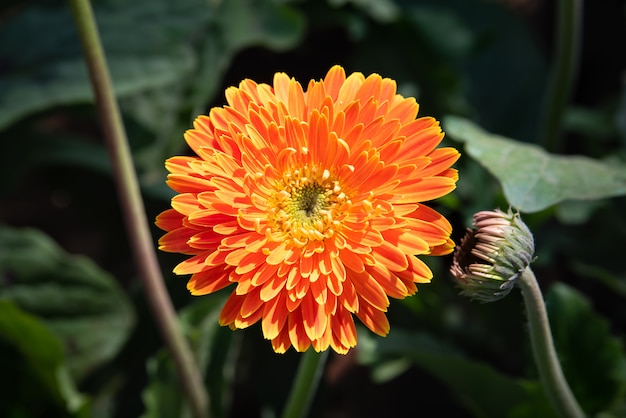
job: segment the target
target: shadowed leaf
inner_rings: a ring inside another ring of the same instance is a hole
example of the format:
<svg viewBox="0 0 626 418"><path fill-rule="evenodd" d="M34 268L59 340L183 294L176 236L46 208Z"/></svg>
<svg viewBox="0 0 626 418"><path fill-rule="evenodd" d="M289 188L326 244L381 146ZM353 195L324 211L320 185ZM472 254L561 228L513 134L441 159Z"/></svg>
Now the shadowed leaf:
<svg viewBox="0 0 626 418"><path fill-rule="evenodd" d="M9 417L26 416L42 416L43 411L51 416L80 418L89 416L87 400L76 389L65 364L62 344L52 333L33 316L21 310L8 300L0 300L0 370L2 370L2 380L0 384L0 415Z"/></svg>
<svg viewBox="0 0 626 418"><path fill-rule="evenodd" d="M454 139L465 143L467 153L486 168L500 181L505 195L511 205L523 212L536 212L565 200L590 199L598 199L622 195L626 194L626 165L612 165L582 156L562 156L549 154L538 146L519 142L508 138L488 133L473 123L463 118L450 116L444 119L443 127L447 134Z"/></svg>
<svg viewBox="0 0 626 418"><path fill-rule="evenodd" d="M0 226L0 298L10 300L26 311L40 318L51 331L62 340L68 360L68 366L73 376L79 380L116 355L126 340L134 323L133 309L128 299L111 276L102 270L86 257L67 255L48 237L35 229L16 229Z"/></svg>

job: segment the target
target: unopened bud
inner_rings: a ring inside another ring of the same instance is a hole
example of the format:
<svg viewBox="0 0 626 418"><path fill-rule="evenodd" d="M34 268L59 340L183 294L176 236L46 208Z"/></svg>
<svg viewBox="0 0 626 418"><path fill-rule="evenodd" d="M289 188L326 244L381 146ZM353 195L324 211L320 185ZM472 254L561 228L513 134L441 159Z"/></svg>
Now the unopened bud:
<svg viewBox="0 0 626 418"><path fill-rule="evenodd" d="M519 213L506 212L497 209L493 211L483 211L475 214L473 220L473 228L468 230L465 236L455 250L451 272L457 283L462 289L462 294L483 302L489 302L498 300L506 296L514 286L516 280L532 261L534 253L534 244L533 235L521 219Z"/></svg>

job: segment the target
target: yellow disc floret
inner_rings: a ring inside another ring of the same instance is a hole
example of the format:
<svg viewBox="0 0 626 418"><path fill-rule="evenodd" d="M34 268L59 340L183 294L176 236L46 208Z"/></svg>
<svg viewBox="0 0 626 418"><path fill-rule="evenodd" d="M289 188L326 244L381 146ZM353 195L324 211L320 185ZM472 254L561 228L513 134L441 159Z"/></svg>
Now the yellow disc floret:
<svg viewBox="0 0 626 418"><path fill-rule="evenodd" d="M283 233L286 239L292 239L294 244L302 247L312 240L322 240L332 237L340 224L337 220L349 202L338 181L334 178L329 170L323 170L314 165L306 166L286 172L275 184L276 191L271 202L272 209L269 216L269 224L274 231Z"/></svg>

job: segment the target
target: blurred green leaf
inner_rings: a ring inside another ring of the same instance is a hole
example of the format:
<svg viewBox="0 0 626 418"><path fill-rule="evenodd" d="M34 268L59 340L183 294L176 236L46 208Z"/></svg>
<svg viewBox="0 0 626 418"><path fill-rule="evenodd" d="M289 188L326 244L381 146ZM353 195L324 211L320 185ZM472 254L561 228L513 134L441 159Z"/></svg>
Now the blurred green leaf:
<svg viewBox="0 0 626 418"><path fill-rule="evenodd" d="M166 350L162 349L149 359L146 366L149 380L149 384L144 390L142 396L145 408L142 418L174 418L183 416L183 402L184 396L181 385L178 379L173 361Z"/></svg>
<svg viewBox="0 0 626 418"><path fill-rule="evenodd" d="M401 10L395 3L393 0L328 0L329 4L334 7L341 7L349 3L362 10L373 19L382 23L391 22L398 18L401 14Z"/></svg>
<svg viewBox="0 0 626 418"><path fill-rule="evenodd" d="M212 416L220 417L225 416L228 410L227 404L231 397L229 392L234 374L234 362L232 346L232 331L219 325L218 320L219 312L224 300L218 295L211 295L200 299L187 307L180 312L179 317L181 326L191 345L199 366L203 373L205 383L209 393ZM187 412L181 385L177 379L173 361L169 354L166 350L160 350L156 355L149 359L147 365L149 380L149 384L143 392L143 397L146 408L143 418L166 418L184 416Z"/></svg>
<svg viewBox="0 0 626 418"><path fill-rule="evenodd" d="M205 382L211 401L211 408L214 416L226 416L229 409L229 403L232 397L230 391L233 386L234 372L236 361L236 344L238 340L231 329L219 325L218 317L225 300L223 293L203 297L180 312L181 326L190 340L193 349L196 354L200 368L204 370Z"/></svg>
<svg viewBox="0 0 626 418"><path fill-rule="evenodd" d="M462 404L477 417L509 418L525 416L540 416L544 418L555 417L543 392L536 390L538 383L529 381L519 381L498 372L488 365L465 358L457 349L437 340L432 336L421 333L410 333L397 328L384 339L378 338L365 333L359 336L359 357L362 362L372 367L375 373L385 373L390 366L402 365L399 359L407 359L420 368L427 371L450 388L458 400ZM521 410L530 415L520 415ZM387 368L381 371L381 367Z"/></svg>
<svg viewBox="0 0 626 418"><path fill-rule="evenodd" d="M277 50L281 50L291 47L303 36L304 20L302 16L290 8L272 1L230 0L222 2L220 6L220 27L223 32L223 38L226 42L226 51L233 51L254 45L262 46Z"/></svg>
<svg viewBox="0 0 626 418"><path fill-rule="evenodd" d="M564 129L584 135L591 140L597 141L601 143L608 138L615 136L617 133L617 125L620 121L615 118L616 114L614 106L606 106L596 108L574 107L569 107L566 111L563 123Z"/></svg>
<svg viewBox="0 0 626 418"><path fill-rule="evenodd" d="M611 411L626 394L626 354L620 341L611 335L609 323L595 313L590 303L582 294L562 283L557 283L550 288L546 295L546 302L556 348L567 379L576 397L587 414L594 415L603 410Z"/></svg>
<svg viewBox="0 0 626 418"><path fill-rule="evenodd" d="M8 20L0 34L0 61L5 69L0 74L0 129L29 114L58 105L92 101L93 97L73 20L68 7L54 8L34 5L24 9ZM125 2L110 0L96 3L95 12L116 93L121 96L147 89L168 84L187 76L197 63L189 42L182 42L195 34L208 21L209 9L202 0L143 0Z"/></svg>
<svg viewBox="0 0 626 418"><path fill-rule="evenodd" d="M64 165L84 167L99 173L104 173L112 175L112 167L106 149L103 145L86 141L84 138L75 138L70 136L62 137L43 137L33 139L32 143L33 147L29 147L26 152L30 152L32 164L49 166L52 165Z"/></svg>
<svg viewBox="0 0 626 418"><path fill-rule="evenodd" d="M487 169L500 181L505 195L511 205L523 212L536 212L567 199L598 199L626 194L626 165L610 165L582 156L566 156L550 155L538 146L523 143L497 135L488 133L468 120L453 116L449 116L444 119L443 126L447 134L455 140L464 142L467 153Z"/></svg>
<svg viewBox="0 0 626 418"><path fill-rule="evenodd" d="M476 41L474 50L464 69L468 74L466 85L467 100L474 109L470 114L479 116L483 126L495 132L501 132L512 137L528 140L536 134L541 116L541 103L544 99L546 81L548 70L545 49L538 39L535 29L528 21L526 16L509 3L475 0L445 0L463 18L463 22L473 31Z"/></svg>
<svg viewBox="0 0 626 418"><path fill-rule="evenodd" d="M593 265L578 259L572 259L570 262L570 266L571 270L585 279L593 279L610 289L614 294L619 295L624 298L626 298L626 272L622 277L618 276L602 266Z"/></svg>
<svg viewBox="0 0 626 418"><path fill-rule="evenodd" d="M415 7L408 10L408 19L418 27L420 33L424 40L434 52L452 60L459 60L462 58L467 57L474 46L476 41L474 33L468 29L458 16L449 9L437 8L426 6L424 7Z"/></svg>
<svg viewBox="0 0 626 418"><path fill-rule="evenodd" d="M133 309L128 299L112 277L102 270L86 257L68 255L43 233L33 229L16 229L0 225L0 298L11 300L22 309L40 318L52 332L60 338L64 345L71 374L78 380L114 357L125 342L134 324Z"/></svg>
<svg viewBox="0 0 626 418"><path fill-rule="evenodd" d="M580 200L567 200L557 204L555 208L555 215L558 220L564 224L577 225L586 223L595 212L599 208L603 206L605 202L598 200L588 200L584 201Z"/></svg>
<svg viewBox="0 0 626 418"><path fill-rule="evenodd" d="M89 403L76 389L64 362L64 354L62 345L58 338L54 335L32 315L22 311L10 301L0 299L0 369L2 373L0 381L0 415L7 417L43 416L44 413L55 417L88 417Z"/></svg>

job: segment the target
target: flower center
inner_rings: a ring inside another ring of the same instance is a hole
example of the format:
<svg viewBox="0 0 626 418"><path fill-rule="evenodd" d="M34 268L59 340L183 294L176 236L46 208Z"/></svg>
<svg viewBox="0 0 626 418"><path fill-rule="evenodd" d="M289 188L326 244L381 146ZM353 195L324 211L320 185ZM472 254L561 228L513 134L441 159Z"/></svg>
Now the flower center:
<svg viewBox="0 0 626 418"><path fill-rule="evenodd" d="M311 166L305 165L304 167L287 172L275 183L276 191L271 202L272 209L269 216L269 224L275 232L281 233L292 239L294 244L302 247L312 240L323 240L331 237L340 225L339 218L351 202L343 191L337 179L333 178L329 170L322 170L315 165Z"/></svg>
<svg viewBox="0 0 626 418"><path fill-rule="evenodd" d="M314 184L307 185L292 193L288 206L288 210L293 218L297 218L304 222L310 221L318 217L321 211L327 210L329 205L329 200L324 189L317 183L312 183Z"/></svg>

